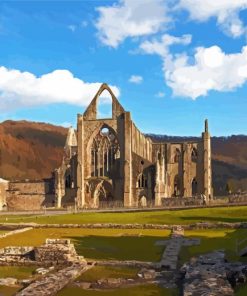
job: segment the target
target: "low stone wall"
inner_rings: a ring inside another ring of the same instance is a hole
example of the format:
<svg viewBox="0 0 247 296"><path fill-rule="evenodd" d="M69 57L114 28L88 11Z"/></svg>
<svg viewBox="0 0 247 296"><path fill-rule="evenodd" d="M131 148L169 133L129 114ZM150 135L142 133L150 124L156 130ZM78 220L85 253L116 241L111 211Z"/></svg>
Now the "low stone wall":
<svg viewBox="0 0 247 296"><path fill-rule="evenodd" d="M86 265L86 261L82 263L74 263L73 265L60 270L56 273L51 274L30 284L29 286L16 294L16 296L40 296L57 295L58 290L59 291L75 279L80 276L82 272L83 272Z"/></svg>
<svg viewBox="0 0 247 296"><path fill-rule="evenodd" d="M178 225L156 224L120 224L108 223L86 224L48 224L26 223L4 223L0 224L0 229L4 229L7 230L8 228L19 227L48 228L79 228L86 229L84 228L93 229L162 229L171 230L175 227L181 227L185 230L206 229L236 229L243 228L243 229L247 228L247 222L232 223L220 222L213 223L209 222L203 222L201 223L197 223L185 225Z"/></svg>
<svg viewBox="0 0 247 296"><path fill-rule="evenodd" d="M73 244L67 239L47 239L45 243L38 247L29 247L25 246L19 247L15 246L11 246L0 249L0 265L16 265L14 264L23 265L30 265L33 263L46 266L53 265L70 265L75 262L81 262L85 261L82 256L78 256L75 249Z"/></svg>
<svg viewBox="0 0 247 296"><path fill-rule="evenodd" d="M166 208L175 207L180 207L197 206L203 206L205 203L203 199L204 198L194 197L172 197L170 198L164 198L161 200L163 208L164 207L168 207Z"/></svg>
<svg viewBox="0 0 247 296"><path fill-rule="evenodd" d="M80 261L80 259L84 257L82 257L78 256L74 247L74 243L72 245L69 239L47 239L45 243L45 244L42 245L38 247L34 248L34 255L35 261L40 262L48 263L52 263L57 265L68 264L75 261Z"/></svg>

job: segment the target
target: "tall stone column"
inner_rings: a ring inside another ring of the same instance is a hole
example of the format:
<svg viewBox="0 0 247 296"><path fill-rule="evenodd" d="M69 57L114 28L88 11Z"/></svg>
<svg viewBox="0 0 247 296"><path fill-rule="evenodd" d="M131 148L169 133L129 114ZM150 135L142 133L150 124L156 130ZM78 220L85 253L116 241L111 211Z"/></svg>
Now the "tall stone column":
<svg viewBox="0 0 247 296"><path fill-rule="evenodd" d="M132 189L132 143L131 120L131 117L130 112L125 112L124 115L124 207L129 207L134 206L133 202Z"/></svg>
<svg viewBox="0 0 247 296"><path fill-rule="evenodd" d="M79 114L78 113L77 122L77 132L78 150L78 154L77 173L77 199L76 203L78 208L83 208L85 204L85 197L84 178L84 131L83 116Z"/></svg>
<svg viewBox="0 0 247 296"><path fill-rule="evenodd" d="M203 177L204 183L203 181L204 189L203 187L204 194L208 200L213 194L212 189L212 180L211 161L211 138L210 134L208 130L208 120L205 120L205 128L203 134L202 132L203 150L203 169L204 179Z"/></svg>

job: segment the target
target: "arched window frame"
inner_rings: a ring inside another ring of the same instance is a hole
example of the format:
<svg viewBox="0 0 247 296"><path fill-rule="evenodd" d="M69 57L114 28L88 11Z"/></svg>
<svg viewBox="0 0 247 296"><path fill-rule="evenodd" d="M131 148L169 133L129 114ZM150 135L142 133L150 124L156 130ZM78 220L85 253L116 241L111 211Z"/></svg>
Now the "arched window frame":
<svg viewBox="0 0 247 296"><path fill-rule="evenodd" d="M101 127L101 128L94 138L91 148L91 176L98 177L108 177L110 172L114 165L116 159L120 157L120 150L119 143L117 137L115 133L112 129L105 125ZM106 129L108 129L108 132L101 132Z"/></svg>
<svg viewBox="0 0 247 296"><path fill-rule="evenodd" d="M177 148L176 147L174 158L174 163L179 163L180 161L181 155L181 151Z"/></svg>
<svg viewBox="0 0 247 296"><path fill-rule="evenodd" d="M196 163L198 159L198 153L196 148L194 147L191 152L191 161Z"/></svg>

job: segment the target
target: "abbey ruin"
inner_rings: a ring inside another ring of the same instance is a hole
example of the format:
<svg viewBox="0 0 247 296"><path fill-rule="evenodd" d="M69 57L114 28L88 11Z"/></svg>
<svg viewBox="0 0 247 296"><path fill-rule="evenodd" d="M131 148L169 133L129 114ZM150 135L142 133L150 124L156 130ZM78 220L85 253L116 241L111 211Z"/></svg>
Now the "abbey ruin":
<svg viewBox="0 0 247 296"><path fill-rule="evenodd" d="M77 120L77 130L69 129L64 151L64 157L61 165L55 172L55 203L58 208L70 204L76 204L78 208L98 208L107 203L116 206L130 207L161 206L166 198L202 196L206 199L211 199L212 195L211 158L211 151L210 138L207 119L205 123L205 128L199 141L174 143L166 142L155 143L148 137L139 131L132 120L130 112L125 111L107 84L102 85L83 115L79 114ZM109 92L112 99L112 118L98 119L97 114L98 100L104 90Z"/></svg>

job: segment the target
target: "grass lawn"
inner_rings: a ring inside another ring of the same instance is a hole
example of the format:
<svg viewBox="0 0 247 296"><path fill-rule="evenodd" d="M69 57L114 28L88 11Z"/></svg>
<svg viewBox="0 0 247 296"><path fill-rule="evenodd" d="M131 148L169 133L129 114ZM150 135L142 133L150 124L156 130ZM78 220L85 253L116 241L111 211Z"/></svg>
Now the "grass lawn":
<svg viewBox="0 0 247 296"><path fill-rule="evenodd" d="M36 268L34 267L13 266L12 266L0 266L0 277L2 278L13 277L19 279L26 279L30 277L32 275Z"/></svg>
<svg viewBox="0 0 247 296"><path fill-rule="evenodd" d="M155 246L155 242L158 240L164 239L169 236L170 231L164 230L144 230L132 229L128 230L118 229L74 229L62 228L60 229L52 228L46 229L35 229L22 233L17 234L9 237L0 239L0 248L7 246L37 246L43 244L46 238L70 238L75 245L77 252L87 258L94 259L136 260L145 261L159 261L164 247L159 246Z"/></svg>
<svg viewBox="0 0 247 296"><path fill-rule="evenodd" d="M181 210L175 210L171 211L167 210L160 211L144 212L109 213L88 213L88 212L76 214L68 214L45 216L23 215L21 216L0 216L0 223L9 222L24 222L49 223L53 224L56 223L60 224L67 223L75 224L92 223L118 223L122 224L133 223L139 223L143 224L147 223L162 224L187 224L204 221L209 221L214 222L218 221L223 222L236 222L247 221L247 206L243 206L239 207L230 207L208 208ZM6 217L9 219L6 221Z"/></svg>
<svg viewBox="0 0 247 296"><path fill-rule="evenodd" d="M116 295L120 296L124 296L128 295L133 296L176 296L178 295L176 290L168 289L161 288L155 285L140 285L142 286L124 288L120 289L103 291L89 290L83 290L77 287L69 286L60 291L57 295L60 296L82 296L80 295L87 296L116 296Z"/></svg>
<svg viewBox="0 0 247 296"><path fill-rule="evenodd" d="M198 246L187 247L183 247L181 253L180 251L181 264L188 261L190 257L213 251L215 250L224 249L226 252L227 259L231 261L238 261L247 262L247 257L239 257L236 253L236 241L241 240L247 237L247 229L216 229L214 230L201 230L185 231L185 235L188 237L196 237L201 239L201 244ZM245 243L242 247L246 247L247 243L246 241Z"/></svg>
<svg viewBox="0 0 247 296"><path fill-rule="evenodd" d="M0 235L4 234L5 233L9 231L5 230L0 230Z"/></svg>
<svg viewBox="0 0 247 296"><path fill-rule="evenodd" d="M81 281L92 282L105 278L134 278L138 275L137 274L140 269L136 268L127 267L109 266L96 266L83 273L78 279L77 277L76 281Z"/></svg>
<svg viewBox="0 0 247 296"><path fill-rule="evenodd" d="M246 296L247 294L247 284L245 284L240 287L236 289L235 294L237 296Z"/></svg>

